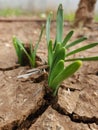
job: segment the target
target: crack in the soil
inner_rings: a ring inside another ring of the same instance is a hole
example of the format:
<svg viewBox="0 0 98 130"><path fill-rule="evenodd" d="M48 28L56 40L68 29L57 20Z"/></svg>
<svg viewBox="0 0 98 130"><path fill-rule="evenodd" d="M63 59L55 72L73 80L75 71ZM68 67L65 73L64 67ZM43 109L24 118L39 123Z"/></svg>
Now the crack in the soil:
<svg viewBox="0 0 98 130"><path fill-rule="evenodd" d="M19 127L15 126L16 127L12 130L21 130L25 128L25 130L28 130L31 126L32 125L36 122L39 117L46 111L49 106L50 106L55 110L62 115L67 116L71 119L72 122L81 123L88 124L86 125L94 123L97 125L98 125L98 119L95 117L93 117L89 118L85 116L81 116L73 112L74 113L70 113L68 112L64 109L57 103L58 99L58 97L54 98L53 97L52 95L51 97L51 93L47 93L46 91L46 94L44 96L43 101L44 99L44 104L37 110L35 111L37 112L34 112L28 115L28 116L25 121L22 122Z"/></svg>
<svg viewBox="0 0 98 130"><path fill-rule="evenodd" d="M34 124L39 117L40 116L46 111L49 106L49 103L48 105L46 101L45 103L41 105L39 109L34 112L29 114L27 118L18 126L15 126L13 130L23 130L23 129L27 130L32 126L30 125Z"/></svg>
<svg viewBox="0 0 98 130"><path fill-rule="evenodd" d="M10 67L4 68L0 68L0 71L10 71L18 68L19 67L21 66L18 64L15 65Z"/></svg>
<svg viewBox="0 0 98 130"><path fill-rule="evenodd" d="M95 75L98 76L98 72L96 72Z"/></svg>
<svg viewBox="0 0 98 130"><path fill-rule="evenodd" d="M57 103L58 99L58 97L55 98L51 95L51 91L46 89L46 90L45 94L43 98L43 102L41 106L35 111L30 112L30 113L27 118L20 123L18 122L20 121L16 121L16 123L14 122L15 123L11 123L12 127L12 130L24 130L22 129L28 130L31 126L32 125L36 122L39 117L46 111L49 106L50 106L56 111L62 115L69 117L72 122L81 123L88 124L86 125L94 123L97 125L98 125L98 121L97 117L94 117L96 116L90 118L85 116L81 116L73 112L74 113L69 113L68 111L64 109ZM75 91L78 89L73 89L73 87L71 91ZM82 90L77 90L80 91ZM66 89L68 89L67 87Z"/></svg>
<svg viewBox="0 0 98 130"><path fill-rule="evenodd" d="M34 112L34 111L30 113L26 119L21 122L21 124L19 124L19 121L12 123L11 125L13 124L12 130L24 130L22 129L28 130L31 126L32 125L36 122L39 117L46 111L49 106L50 106L56 111L62 115L67 116L71 119L72 122L81 123L88 124L86 125L94 123L97 125L98 125L98 119L95 117L89 118L85 116L84 118L84 116L80 116L73 112L72 114L63 109L57 102L57 98L50 100L52 98L49 94L48 96L50 97L45 97L48 95L45 95L43 99L43 102L41 106Z"/></svg>
<svg viewBox="0 0 98 130"><path fill-rule="evenodd" d="M46 111L49 106L57 103L57 98L53 98L53 96L51 96L51 93L47 93L47 91L43 98L43 102L41 106L34 112L34 111L30 113L26 119L22 121L22 122L19 126L19 123L18 123L14 125L12 130L24 130L22 129L28 130L31 126L32 125L36 122L39 117Z"/></svg>
<svg viewBox="0 0 98 130"><path fill-rule="evenodd" d="M78 123L82 123L89 124L96 123L94 124L98 125L98 120L95 116L90 118L85 116L81 116L73 112L74 113L70 113L65 110L61 107L59 106L61 105L57 104L53 106L52 107L52 108L62 115L68 116L71 120L72 121Z"/></svg>
<svg viewBox="0 0 98 130"><path fill-rule="evenodd" d="M86 124L91 123L89 124L94 123L97 125L98 125L98 119L94 116L90 118L85 116L81 116L73 112L73 113L69 115L72 121L77 122L81 123L79 122L81 122Z"/></svg>

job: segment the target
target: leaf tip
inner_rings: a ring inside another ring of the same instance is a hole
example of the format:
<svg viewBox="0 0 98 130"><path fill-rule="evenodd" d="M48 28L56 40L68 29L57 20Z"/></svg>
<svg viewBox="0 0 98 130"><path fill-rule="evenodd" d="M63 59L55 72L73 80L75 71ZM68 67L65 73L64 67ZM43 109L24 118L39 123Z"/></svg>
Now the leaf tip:
<svg viewBox="0 0 98 130"><path fill-rule="evenodd" d="M59 9L62 9L63 8L62 4L59 4Z"/></svg>
<svg viewBox="0 0 98 130"><path fill-rule="evenodd" d="M81 60L77 60L76 62L80 67L82 65L82 61Z"/></svg>

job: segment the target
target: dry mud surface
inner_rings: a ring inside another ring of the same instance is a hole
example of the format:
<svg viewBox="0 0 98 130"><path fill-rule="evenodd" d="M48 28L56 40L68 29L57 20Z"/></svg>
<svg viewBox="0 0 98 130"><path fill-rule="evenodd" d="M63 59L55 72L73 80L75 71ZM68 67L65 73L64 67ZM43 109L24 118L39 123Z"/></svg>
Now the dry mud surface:
<svg viewBox="0 0 98 130"><path fill-rule="evenodd" d="M92 62L84 62L84 63L80 70L67 80L63 82L59 90L58 95L58 100L53 103L46 100L45 95L45 86L44 88L45 80L45 76L41 80L37 80L34 83L34 77L29 79L20 79L16 77L24 73L30 68L26 67L21 67L16 64L17 58L12 42L12 36L15 35L23 41L28 44L31 39L34 44L37 40L39 35L42 22L37 21L27 22L0 22L0 130L98 130L98 61ZM74 35L71 40L83 36L88 36L88 41L81 43L85 45L88 43L98 42L98 27L97 23L92 29L87 28L79 29L74 29L75 31ZM47 59L47 52L46 48L45 34L44 34L38 50L38 54L44 63ZM91 56L98 55L98 46L92 49L82 53L73 56L75 57L80 56L82 57L85 56ZM64 31L64 36L72 29L69 23L65 22ZM51 38L55 38L55 27L56 27L55 23L52 23L51 32ZM37 74L36 79L40 76Z"/></svg>

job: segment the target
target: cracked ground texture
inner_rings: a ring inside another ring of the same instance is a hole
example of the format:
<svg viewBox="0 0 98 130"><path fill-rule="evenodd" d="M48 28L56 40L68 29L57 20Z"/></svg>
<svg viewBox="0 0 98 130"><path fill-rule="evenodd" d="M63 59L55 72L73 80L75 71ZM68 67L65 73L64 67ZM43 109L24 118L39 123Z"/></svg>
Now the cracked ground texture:
<svg viewBox="0 0 98 130"><path fill-rule="evenodd" d="M27 22L0 22L0 130L98 130L98 61L94 62L85 62L79 71L67 80L63 82L59 90L58 95L58 99L54 104L46 102L48 101L44 99L45 94L44 79L39 82L34 83L31 79L29 80L18 79L17 76L24 73L29 67L21 67L16 65L17 57L14 50L12 42L12 36L15 35L26 43L29 43L30 40L32 40L34 44L37 41L39 34L42 22L37 21ZM87 28L80 29L75 29L74 28L75 32L71 40L74 40L78 37L83 36L87 36L88 40L77 46L85 45L88 43L98 42L98 29L96 25L94 25L94 31ZM44 62L47 60L47 50L45 38L45 32L38 49L38 54ZM98 47L95 48L79 54L74 55L74 57L81 56L91 56L98 55ZM65 22L64 31L64 36L72 29L69 23ZM56 26L54 21L51 28L51 38L55 38L55 28Z"/></svg>

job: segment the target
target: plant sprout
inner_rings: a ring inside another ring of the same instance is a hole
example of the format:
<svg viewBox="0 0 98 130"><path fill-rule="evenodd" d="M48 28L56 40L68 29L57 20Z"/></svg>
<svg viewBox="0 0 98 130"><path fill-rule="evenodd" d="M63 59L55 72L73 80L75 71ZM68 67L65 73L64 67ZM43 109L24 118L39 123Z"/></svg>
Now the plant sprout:
<svg viewBox="0 0 98 130"><path fill-rule="evenodd" d="M47 19L46 26L46 36L48 51L48 61L49 69L48 84L49 86L52 90L54 96L56 96L57 93L61 83L66 79L70 77L72 75L79 69L82 64L82 61L85 61L98 60L98 56L92 57L80 58L76 58L68 59L67 57L74 54L91 48L97 45L98 45L98 43L93 43L79 48L72 51L68 52L68 49L75 45L79 44L87 39L86 37L83 37L76 40L70 43L69 42L69 41L72 36L74 32L72 31L69 32L63 40L63 11L61 3L58 8L57 14L57 18L56 23L57 23L56 32L56 37L54 43L53 42L50 38L50 30L51 18L52 14L49 15ZM69 61L74 61L74 62L70 64L66 67L64 67L64 63L68 62Z"/></svg>
<svg viewBox="0 0 98 130"><path fill-rule="evenodd" d="M44 26L42 26L42 27L38 41L35 46L33 50L33 47L31 43L30 44L30 54L29 54L24 46L23 42L21 42L18 38L14 37L13 38L13 44L16 51L16 53L18 57L18 61L20 65L24 65L24 58L23 60L24 53L26 55L30 63L31 67L35 67L36 57L36 55L39 43L41 40L44 28Z"/></svg>
<svg viewBox="0 0 98 130"><path fill-rule="evenodd" d="M23 57L24 53L23 49L21 47L22 45L24 48L24 44L21 42L15 37L13 37L13 44L16 51L17 56L18 58L18 62L20 65L24 65ZM21 43L21 46L20 45Z"/></svg>

